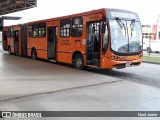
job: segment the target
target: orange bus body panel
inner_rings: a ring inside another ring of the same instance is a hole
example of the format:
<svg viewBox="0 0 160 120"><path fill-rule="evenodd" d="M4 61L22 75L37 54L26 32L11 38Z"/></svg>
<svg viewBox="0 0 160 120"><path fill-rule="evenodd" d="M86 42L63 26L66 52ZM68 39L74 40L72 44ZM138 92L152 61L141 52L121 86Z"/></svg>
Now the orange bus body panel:
<svg viewBox="0 0 160 120"><path fill-rule="evenodd" d="M21 55L21 46L20 42L22 42L20 40L21 36L20 31L21 33L20 25L14 25L12 26L8 26L4 27L3 31L7 31L8 33L8 28L9 28L13 27L11 28L15 31L18 31L18 41L19 39L18 44L18 54ZM14 53L14 37L7 37L7 42L8 46L12 47L11 48L11 52Z"/></svg>

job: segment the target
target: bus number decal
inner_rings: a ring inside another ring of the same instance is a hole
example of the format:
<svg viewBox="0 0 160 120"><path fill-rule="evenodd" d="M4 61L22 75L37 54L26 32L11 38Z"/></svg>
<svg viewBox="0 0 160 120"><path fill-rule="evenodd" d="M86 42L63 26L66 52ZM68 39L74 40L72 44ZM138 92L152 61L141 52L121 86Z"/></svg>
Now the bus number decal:
<svg viewBox="0 0 160 120"><path fill-rule="evenodd" d="M128 57L126 56L111 56L110 59L115 60L128 60Z"/></svg>
<svg viewBox="0 0 160 120"><path fill-rule="evenodd" d="M70 45L70 44L69 40L62 40L61 45Z"/></svg>
<svg viewBox="0 0 160 120"><path fill-rule="evenodd" d="M93 16L89 17L89 20L95 20L100 19L100 16Z"/></svg>

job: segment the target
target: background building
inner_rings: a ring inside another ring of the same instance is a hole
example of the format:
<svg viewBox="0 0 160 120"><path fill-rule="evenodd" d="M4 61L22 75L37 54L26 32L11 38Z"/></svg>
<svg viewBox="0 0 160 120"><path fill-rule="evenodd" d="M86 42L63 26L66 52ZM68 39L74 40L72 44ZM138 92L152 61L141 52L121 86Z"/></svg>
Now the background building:
<svg viewBox="0 0 160 120"><path fill-rule="evenodd" d="M159 39L158 24L154 24L150 25L142 25L142 29L143 43L143 49L146 50L147 50L148 46L149 48L154 45L155 44L154 40L155 41ZM152 45L151 44L152 42Z"/></svg>
<svg viewBox="0 0 160 120"><path fill-rule="evenodd" d="M157 33L158 35L157 30L157 25L156 24L154 25L142 25L142 32L143 40L157 40Z"/></svg>

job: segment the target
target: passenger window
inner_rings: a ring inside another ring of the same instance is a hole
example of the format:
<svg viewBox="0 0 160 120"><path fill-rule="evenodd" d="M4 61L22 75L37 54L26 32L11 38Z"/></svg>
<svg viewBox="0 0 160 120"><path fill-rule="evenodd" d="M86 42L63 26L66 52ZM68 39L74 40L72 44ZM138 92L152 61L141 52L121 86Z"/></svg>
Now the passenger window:
<svg viewBox="0 0 160 120"><path fill-rule="evenodd" d="M3 40L6 41L7 41L7 32L5 31L3 31Z"/></svg>
<svg viewBox="0 0 160 120"><path fill-rule="evenodd" d="M8 36L9 38L13 38L13 28L11 27L12 28L8 28Z"/></svg>
<svg viewBox="0 0 160 120"><path fill-rule="evenodd" d="M60 25L60 36L63 37L69 37L70 36L70 32L71 20L69 19L64 19L66 20L61 20Z"/></svg>
<svg viewBox="0 0 160 120"><path fill-rule="evenodd" d="M38 37L38 28L37 24L33 24L35 25L32 25L32 34L33 36L31 37L35 38Z"/></svg>
<svg viewBox="0 0 160 120"><path fill-rule="evenodd" d="M77 17L79 18L73 18L72 21L72 32L71 33L72 37L81 37L82 35L82 25L83 21L82 17Z"/></svg>
<svg viewBox="0 0 160 120"><path fill-rule="evenodd" d="M107 50L108 46L108 28L106 24L106 29L104 34L103 37L102 50L102 54L104 55Z"/></svg>
<svg viewBox="0 0 160 120"><path fill-rule="evenodd" d="M40 23L38 26L38 36L41 37L46 37L46 24L44 23Z"/></svg>
<svg viewBox="0 0 160 120"><path fill-rule="evenodd" d="M32 25L29 25L29 37L32 37Z"/></svg>

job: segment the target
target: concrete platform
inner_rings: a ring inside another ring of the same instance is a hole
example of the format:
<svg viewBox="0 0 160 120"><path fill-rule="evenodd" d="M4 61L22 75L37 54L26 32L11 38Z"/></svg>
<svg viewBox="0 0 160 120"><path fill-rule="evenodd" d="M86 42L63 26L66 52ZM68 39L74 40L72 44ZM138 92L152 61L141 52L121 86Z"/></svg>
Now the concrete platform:
<svg viewBox="0 0 160 120"><path fill-rule="evenodd" d="M36 61L29 59L11 55L9 55L6 53L1 53L0 56L0 108L1 111L66 111L115 111L156 111L160 110L160 89L146 85L131 82L118 78L91 72L78 70L71 67L64 66L46 62L40 61ZM123 120L128 120L126 117L125 119L119 118ZM61 118L53 118L57 120ZM147 119L152 120L151 117ZM80 117L75 119L81 119ZM90 117L85 119L91 119ZM102 117L98 119L103 119ZM133 117L129 119L134 119Z"/></svg>
<svg viewBox="0 0 160 120"><path fill-rule="evenodd" d="M32 60L32 59L25 58L11 55L9 55L5 53L1 55L0 60L1 61L0 66L0 92L1 92L0 96L0 100L2 101L6 99L10 99L18 97L23 96L34 94L37 94L47 92L60 90L73 88L76 87L87 86L97 84L109 83L112 82L117 81L120 79L109 77L107 77L104 75L95 74L90 72L78 70L73 68L55 64L46 62Z"/></svg>

